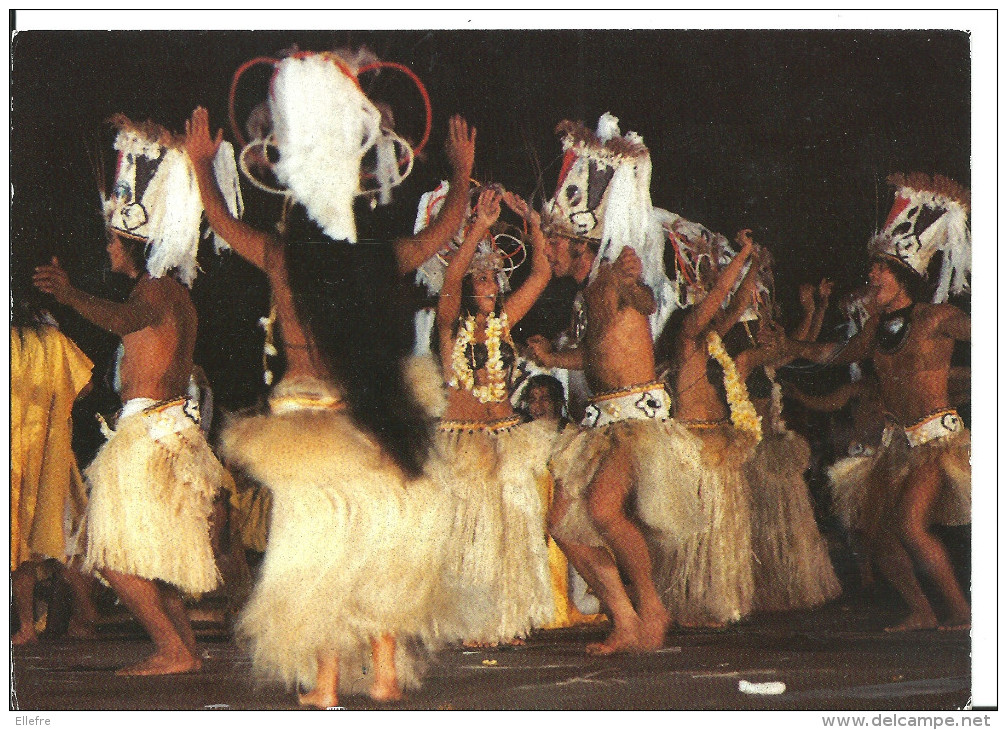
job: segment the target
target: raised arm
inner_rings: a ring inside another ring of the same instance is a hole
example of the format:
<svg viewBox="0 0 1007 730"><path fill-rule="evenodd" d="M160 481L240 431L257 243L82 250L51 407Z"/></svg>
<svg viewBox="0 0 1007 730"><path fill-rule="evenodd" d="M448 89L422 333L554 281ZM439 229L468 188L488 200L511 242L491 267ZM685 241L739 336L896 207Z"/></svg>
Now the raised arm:
<svg viewBox="0 0 1007 730"><path fill-rule="evenodd" d="M510 325L514 325L524 317L541 295L551 278L551 267L545 253L546 240L541 228L540 216L522 199L512 192L504 192L503 201L516 213L527 221L531 236L532 258L532 270L523 284L506 299L504 306Z"/></svg>
<svg viewBox="0 0 1007 730"><path fill-rule="evenodd" d="M816 313L815 294L813 285L809 283L803 283L799 285L798 292L799 303L802 311L802 317L796 328L790 333L790 337L795 340L802 341L814 341L815 338L810 338L809 336Z"/></svg>
<svg viewBox="0 0 1007 730"><path fill-rule="evenodd" d="M465 119L458 115L450 119L445 151L452 169L449 191L440 210L429 226L412 236L396 239L393 244L399 270L403 275L414 271L432 256L446 246L462 225L468 201L470 180L474 163L476 131L474 127L470 128Z"/></svg>
<svg viewBox="0 0 1007 730"><path fill-rule="evenodd" d="M745 263L748 259L753 249L754 243L750 237L750 230L746 229L738 232L737 239L742 245L742 249L723 270L719 275L716 282L707 295L685 318L682 325L682 337L695 338L705 330L719 310L728 294L734 285Z"/></svg>
<svg viewBox="0 0 1007 730"><path fill-rule="evenodd" d="M478 245L490 227L499 218L500 208L500 193L491 187L481 192L475 211L476 217L462 244L450 261L445 272L437 307L436 322L439 331L444 332L450 330L458 316L461 308L462 282L476 252Z"/></svg>
<svg viewBox="0 0 1007 730"><path fill-rule="evenodd" d="M234 251L260 269L266 270L266 252L271 248L279 248L280 242L277 236L261 231L236 218L231 214L217 185L213 170L213 161L222 140L223 130L218 130L215 138L210 135L207 110L199 106L185 124L186 134L184 146L194 169L204 210L210 225L216 233L222 237Z"/></svg>
<svg viewBox="0 0 1007 730"><path fill-rule="evenodd" d="M817 293L818 297L810 329L805 339L809 341L816 341L820 335L824 320L825 315L827 311L832 290L834 285L832 281L823 278L818 286Z"/></svg>
<svg viewBox="0 0 1007 730"><path fill-rule="evenodd" d="M714 326L718 334L722 337L736 324L744 313L755 301L757 290L758 273L761 267L761 258L757 259L761 254L757 253L752 258L752 264L747 272L727 309L719 309L714 318Z"/></svg>
<svg viewBox="0 0 1007 730"><path fill-rule="evenodd" d="M157 323L163 315L153 294L157 286L156 280L145 279L135 286L126 302L120 303L102 299L86 293L71 285L67 274L54 256L51 264L37 267L33 278L35 286L42 291L51 295L60 303L69 306L94 324L121 337Z"/></svg>

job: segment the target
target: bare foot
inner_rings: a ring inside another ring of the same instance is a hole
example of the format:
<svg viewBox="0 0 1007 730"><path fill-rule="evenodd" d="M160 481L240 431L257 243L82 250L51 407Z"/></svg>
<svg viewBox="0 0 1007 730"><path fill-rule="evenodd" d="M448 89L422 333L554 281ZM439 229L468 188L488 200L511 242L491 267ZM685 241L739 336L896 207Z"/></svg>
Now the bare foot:
<svg viewBox="0 0 1007 730"><path fill-rule="evenodd" d="M31 645L38 643L38 636L33 626L26 628L21 628L10 640L12 645L17 646Z"/></svg>
<svg viewBox="0 0 1007 730"><path fill-rule="evenodd" d="M180 650L169 654L157 653L138 663L118 670L116 674L120 676L152 676L184 673L201 669L202 663L198 656L191 654L187 651Z"/></svg>
<svg viewBox="0 0 1007 730"><path fill-rule="evenodd" d="M495 648L499 645L495 642L473 641L466 641L462 643L462 647L466 649L484 649Z"/></svg>
<svg viewBox="0 0 1007 730"><path fill-rule="evenodd" d="M640 644L642 649L652 651L663 647L666 633L671 620L668 612L661 606L641 616Z"/></svg>
<svg viewBox="0 0 1007 730"><path fill-rule="evenodd" d="M520 646L525 646L526 642L523 638L519 637L515 637L506 643L507 646L515 647Z"/></svg>
<svg viewBox="0 0 1007 730"><path fill-rule="evenodd" d="M376 679L372 684L368 692L369 696L376 701L381 702L388 702L401 700L403 696L401 689L396 682L378 682Z"/></svg>
<svg viewBox="0 0 1007 730"><path fill-rule="evenodd" d="M321 709L325 709L338 706L338 698L336 692L330 689L327 691L323 688L316 687L311 691L307 693L298 693L298 702L302 705L312 706Z"/></svg>
<svg viewBox="0 0 1007 730"><path fill-rule="evenodd" d="M616 627L603 642L587 644L586 650L589 655L607 656L616 653L632 653L642 650L641 641L639 632L636 628Z"/></svg>
<svg viewBox="0 0 1007 730"><path fill-rule="evenodd" d="M929 615L917 615L911 613L905 620L893 626L886 627L884 632L893 633L909 631L930 630L937 628L937 623L936 618L932 613Z"/></svg>

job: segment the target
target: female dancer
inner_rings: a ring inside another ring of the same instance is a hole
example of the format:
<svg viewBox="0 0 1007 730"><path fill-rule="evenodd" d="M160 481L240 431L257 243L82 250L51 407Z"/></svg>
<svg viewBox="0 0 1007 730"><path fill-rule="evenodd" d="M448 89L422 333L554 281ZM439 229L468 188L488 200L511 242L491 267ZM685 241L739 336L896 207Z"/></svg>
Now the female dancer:
<svg viewBox="0 0 1007 730"><path fill-rule="evenodd" d="M482 597L489 595L492 606L470 604L467 642L474 645L493 645L522 638L532 629L551 621L553 609L544 525L545 508L536 483L536 470L544 472L555 429L536 422L522 425L509 400L509 384L516 353L510 337L510 327L521 319L542 293L551 275L538 215L519 197L489 188L480 193L472 225L447 268L438 301L436 327L444 374L449 388L448 405L438 430L435 471L440 482L462 500L453 535L451 564L461 580ZM529 223L533 250L532 271L522 286L504 299L502 294L500 260L493 250L476 251L499 216L501 199Z"/></svg>

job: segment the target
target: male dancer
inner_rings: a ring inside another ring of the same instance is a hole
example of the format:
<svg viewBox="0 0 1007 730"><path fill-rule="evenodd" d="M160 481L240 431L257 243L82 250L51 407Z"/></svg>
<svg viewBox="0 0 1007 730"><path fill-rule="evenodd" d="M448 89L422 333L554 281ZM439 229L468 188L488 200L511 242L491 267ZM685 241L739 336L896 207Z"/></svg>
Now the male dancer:
<svg viewBox="0 0 1007 730"><path fill-rule="evenodd" d="M36 269L34 280L37 287L99 326L122 337L123 354L120 367L123 407L114 432L85 474L92 490L86 517L87 550L84 567L97 569L152 637L157 651L146 660L117 672L128 675L172 674L198 669L201 665L194 636L178 590L197 593L213 590L219 580L210 544L208 520L214 494L223 481L223 470L206 443L198 425L198 412L187 399L198 318L187 289L172 276L153 277L144 269L143 242L110 229L107 249L113 270L137 281L125 303L102 300L73 287L57 259Z"/></svg>
<svg viewBox="0 0 1007 730"><path fill-rule="evenodd" d="M919 275L890 257L875 258L868 277L879 313L845 347L831 343L789 343L793 354L819 362L845 363L871 358L879 380L881 397L890 422L871 478L879 480L866 498L876 504L878 522L871 531L874 554L881 570L911 607L909 617L889 629L895 631L936 628L939 623L914 574L914 564L931 578L949 610L941 628L967 628L970 624L970 609L943 545L928 529L934 522L968 523L970 495L960 493L969 489L969 433L950 403L948 387L954 341L970 341L970 318L955 306L945 303L931 304L919 301L912 293L919 282ZM957 505L942 502L948 497L957 497ZM891 495L883 484L892 479Z"/></svg>
<svg viewBox="0 0 1007 730"><path fill-rule="evenodd" d="M642 264L632 247L624 247L615 261L602 263L593 282L584 290L588 324L579 348L556 353L543 337L530 338L529 345L542 366L584 370L594 395L586 411L583 430L566 429L555 449L552 464L558 488L549 515L550 530L558 544L610 611L615 627L605 641L587 646L590 654L657 650L662 646L669 619L652 581L650 553L637 519L673 540L698 527L699 506L694 490L690 490L690 471L700 464L698 442L670 419L670 399L656 377L648 316L656 310L651 290L641 280ZM637 514L627 513L627 502L636 495ZM619 575L622 569L633 593L632 600Z"/></svg>

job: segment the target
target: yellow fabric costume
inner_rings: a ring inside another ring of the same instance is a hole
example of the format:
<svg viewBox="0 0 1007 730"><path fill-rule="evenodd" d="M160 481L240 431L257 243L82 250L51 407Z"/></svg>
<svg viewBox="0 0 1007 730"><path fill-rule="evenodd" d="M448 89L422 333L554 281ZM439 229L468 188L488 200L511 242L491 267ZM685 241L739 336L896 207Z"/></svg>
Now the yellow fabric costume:
<svg viewBox="0 0 1007 730"><path fill-rule="evenodd" d="M551 536L547 539L548 551L548 562L553 596L554 612L554 620L542 628L553 629L601 623L608 619L602 614L584 614L579 611L570 597L568 560ZM552 501L554 486L554 481L551 474L547 472L539 476L538 482L541 499L547 510Z"/></svg>
<svg viewBox="0 0 1007 730"><path fill-rule="evenodd" d="M11 571L28 560L50 557L65 561L69 539L86 506L86 490L71 448L72 427L70 417L74 401L91 378L92 363L82 351L55 327L45 326L37 330L11 328L10 351L11 382L10 411L11 424L10 469Z"/></svg>

